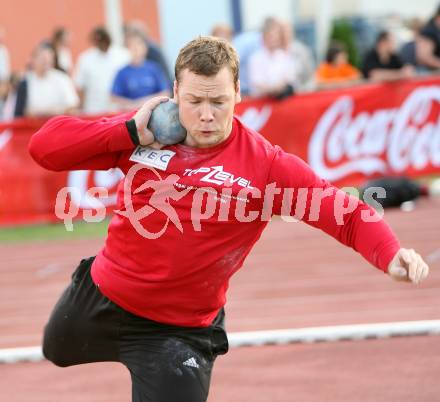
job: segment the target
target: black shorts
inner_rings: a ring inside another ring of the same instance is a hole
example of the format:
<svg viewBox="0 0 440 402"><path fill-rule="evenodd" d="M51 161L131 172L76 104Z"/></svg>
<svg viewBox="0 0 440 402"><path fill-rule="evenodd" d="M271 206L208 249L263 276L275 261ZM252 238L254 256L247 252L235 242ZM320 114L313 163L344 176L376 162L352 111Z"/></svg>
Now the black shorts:
<svg viewBox="0 0 440 402"><path fill-rule="evenodd" d="M137 402L203 402L207 400L212 368L215 358L228 351L228 342L224 327L224 313L222 309L210 327L202 328L182 327L162 324L133 314L123 309L104 296L93 282L89 272L94 257L82 261L72 276L72 280L56 304L44 331L43 348L44 356L55 364L63 367L86 363L109 361L121 362L130 370L132 382L132 401Z"/></svg>

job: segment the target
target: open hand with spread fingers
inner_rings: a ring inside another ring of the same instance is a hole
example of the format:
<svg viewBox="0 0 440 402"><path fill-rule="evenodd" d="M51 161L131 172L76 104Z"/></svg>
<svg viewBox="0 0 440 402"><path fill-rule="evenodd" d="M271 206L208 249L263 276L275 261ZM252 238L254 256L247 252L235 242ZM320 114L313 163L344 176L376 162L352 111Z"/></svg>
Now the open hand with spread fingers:
<svg viewBox="0 0 440 402"><path fill-rule="evenodd" d="M424 280L429 275L429 267L418 253L417 253L412 249L400 248L388 266L388 273L394 280L410 282L417 284Z"/></svg>

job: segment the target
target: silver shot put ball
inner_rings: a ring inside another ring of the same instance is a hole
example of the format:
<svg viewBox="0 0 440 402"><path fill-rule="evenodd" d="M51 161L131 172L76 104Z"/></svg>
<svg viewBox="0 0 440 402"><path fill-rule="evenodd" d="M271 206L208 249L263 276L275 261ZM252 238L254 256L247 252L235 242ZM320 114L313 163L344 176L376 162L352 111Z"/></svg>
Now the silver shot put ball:
<svg viewBox="0 0 440 402"><path fill-rule="evenodd" d="M158 142L165 145L170 145L182 142L186 136L186 129L181 124L179 119L178 106L177 104L171 101L166 101L168 102L161 103L156 107L153 110L147 126L151 131Z"/></svg>

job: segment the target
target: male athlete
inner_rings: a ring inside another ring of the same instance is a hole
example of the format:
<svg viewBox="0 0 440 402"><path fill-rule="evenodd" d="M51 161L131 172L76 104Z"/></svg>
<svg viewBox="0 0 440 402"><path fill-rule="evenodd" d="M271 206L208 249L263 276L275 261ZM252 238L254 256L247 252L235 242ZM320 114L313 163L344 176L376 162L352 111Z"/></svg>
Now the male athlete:
<svg viewBox="0 0 440 402"><path fill-rule="evenodd" d="M300 215L303 221L322 230L358 252L373 265L395 279L418 283L428 275L428 267L414 250L400 248L398 240L387 225L370 207L338 190L320 178L299 158L285 152L242 124L233 114L235 104L240 101L239 62L235 50L225 41L208 37L200 37L188 43L179 53L175 67L174 100L178 103L181 122L188 132L183 143L164 147L156 143L147 126L152 110L168 98L152 98L134 113L92 121L66 116L53 117L33 137L29 147L31 155L42 166L53 171L120 168L131 183L118 193L118 211L111 220L105 245L95 257L82 260L52 313L44 332L43 351L47 359L60 366L102 361L116 361L124 363L131 373L133 402L201 402L207 399L212 367L216 357L227 352L228 344L223 324L228 280L239 268L264 229L271 215L279 215L287 210ZM164 191L165 208L153 208L151 200L157 205L159 191ZM167 189L146 185L153 181L174 183ZM133 224L132 215L148 207L147 213ZM321 195L318 210L312 196L315 190ZM176 212L172 222L164 213L169 207ZM157 237L141 235L140 226L148 233L164 233ZM355 206L342 215L341 209L350 204ZM155 150L139 148L152 145ZM177 191L185 192L175 197Z"/></svg>

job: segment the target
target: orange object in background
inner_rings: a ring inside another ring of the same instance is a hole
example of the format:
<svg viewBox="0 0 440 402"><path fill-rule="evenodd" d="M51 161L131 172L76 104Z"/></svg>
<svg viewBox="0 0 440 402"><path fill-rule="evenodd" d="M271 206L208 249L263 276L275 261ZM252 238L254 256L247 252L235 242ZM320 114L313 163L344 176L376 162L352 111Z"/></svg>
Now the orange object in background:
<svg viewBox="0 0 440 402"><path fill-rule="evenodd" d="M360 72L356 68L351 65L347 63L339 65L335 65L326 62L321 64L318 68L316 72L316 79L317 83L332 83L346 81L355 80L360 78Z"/></svg>

